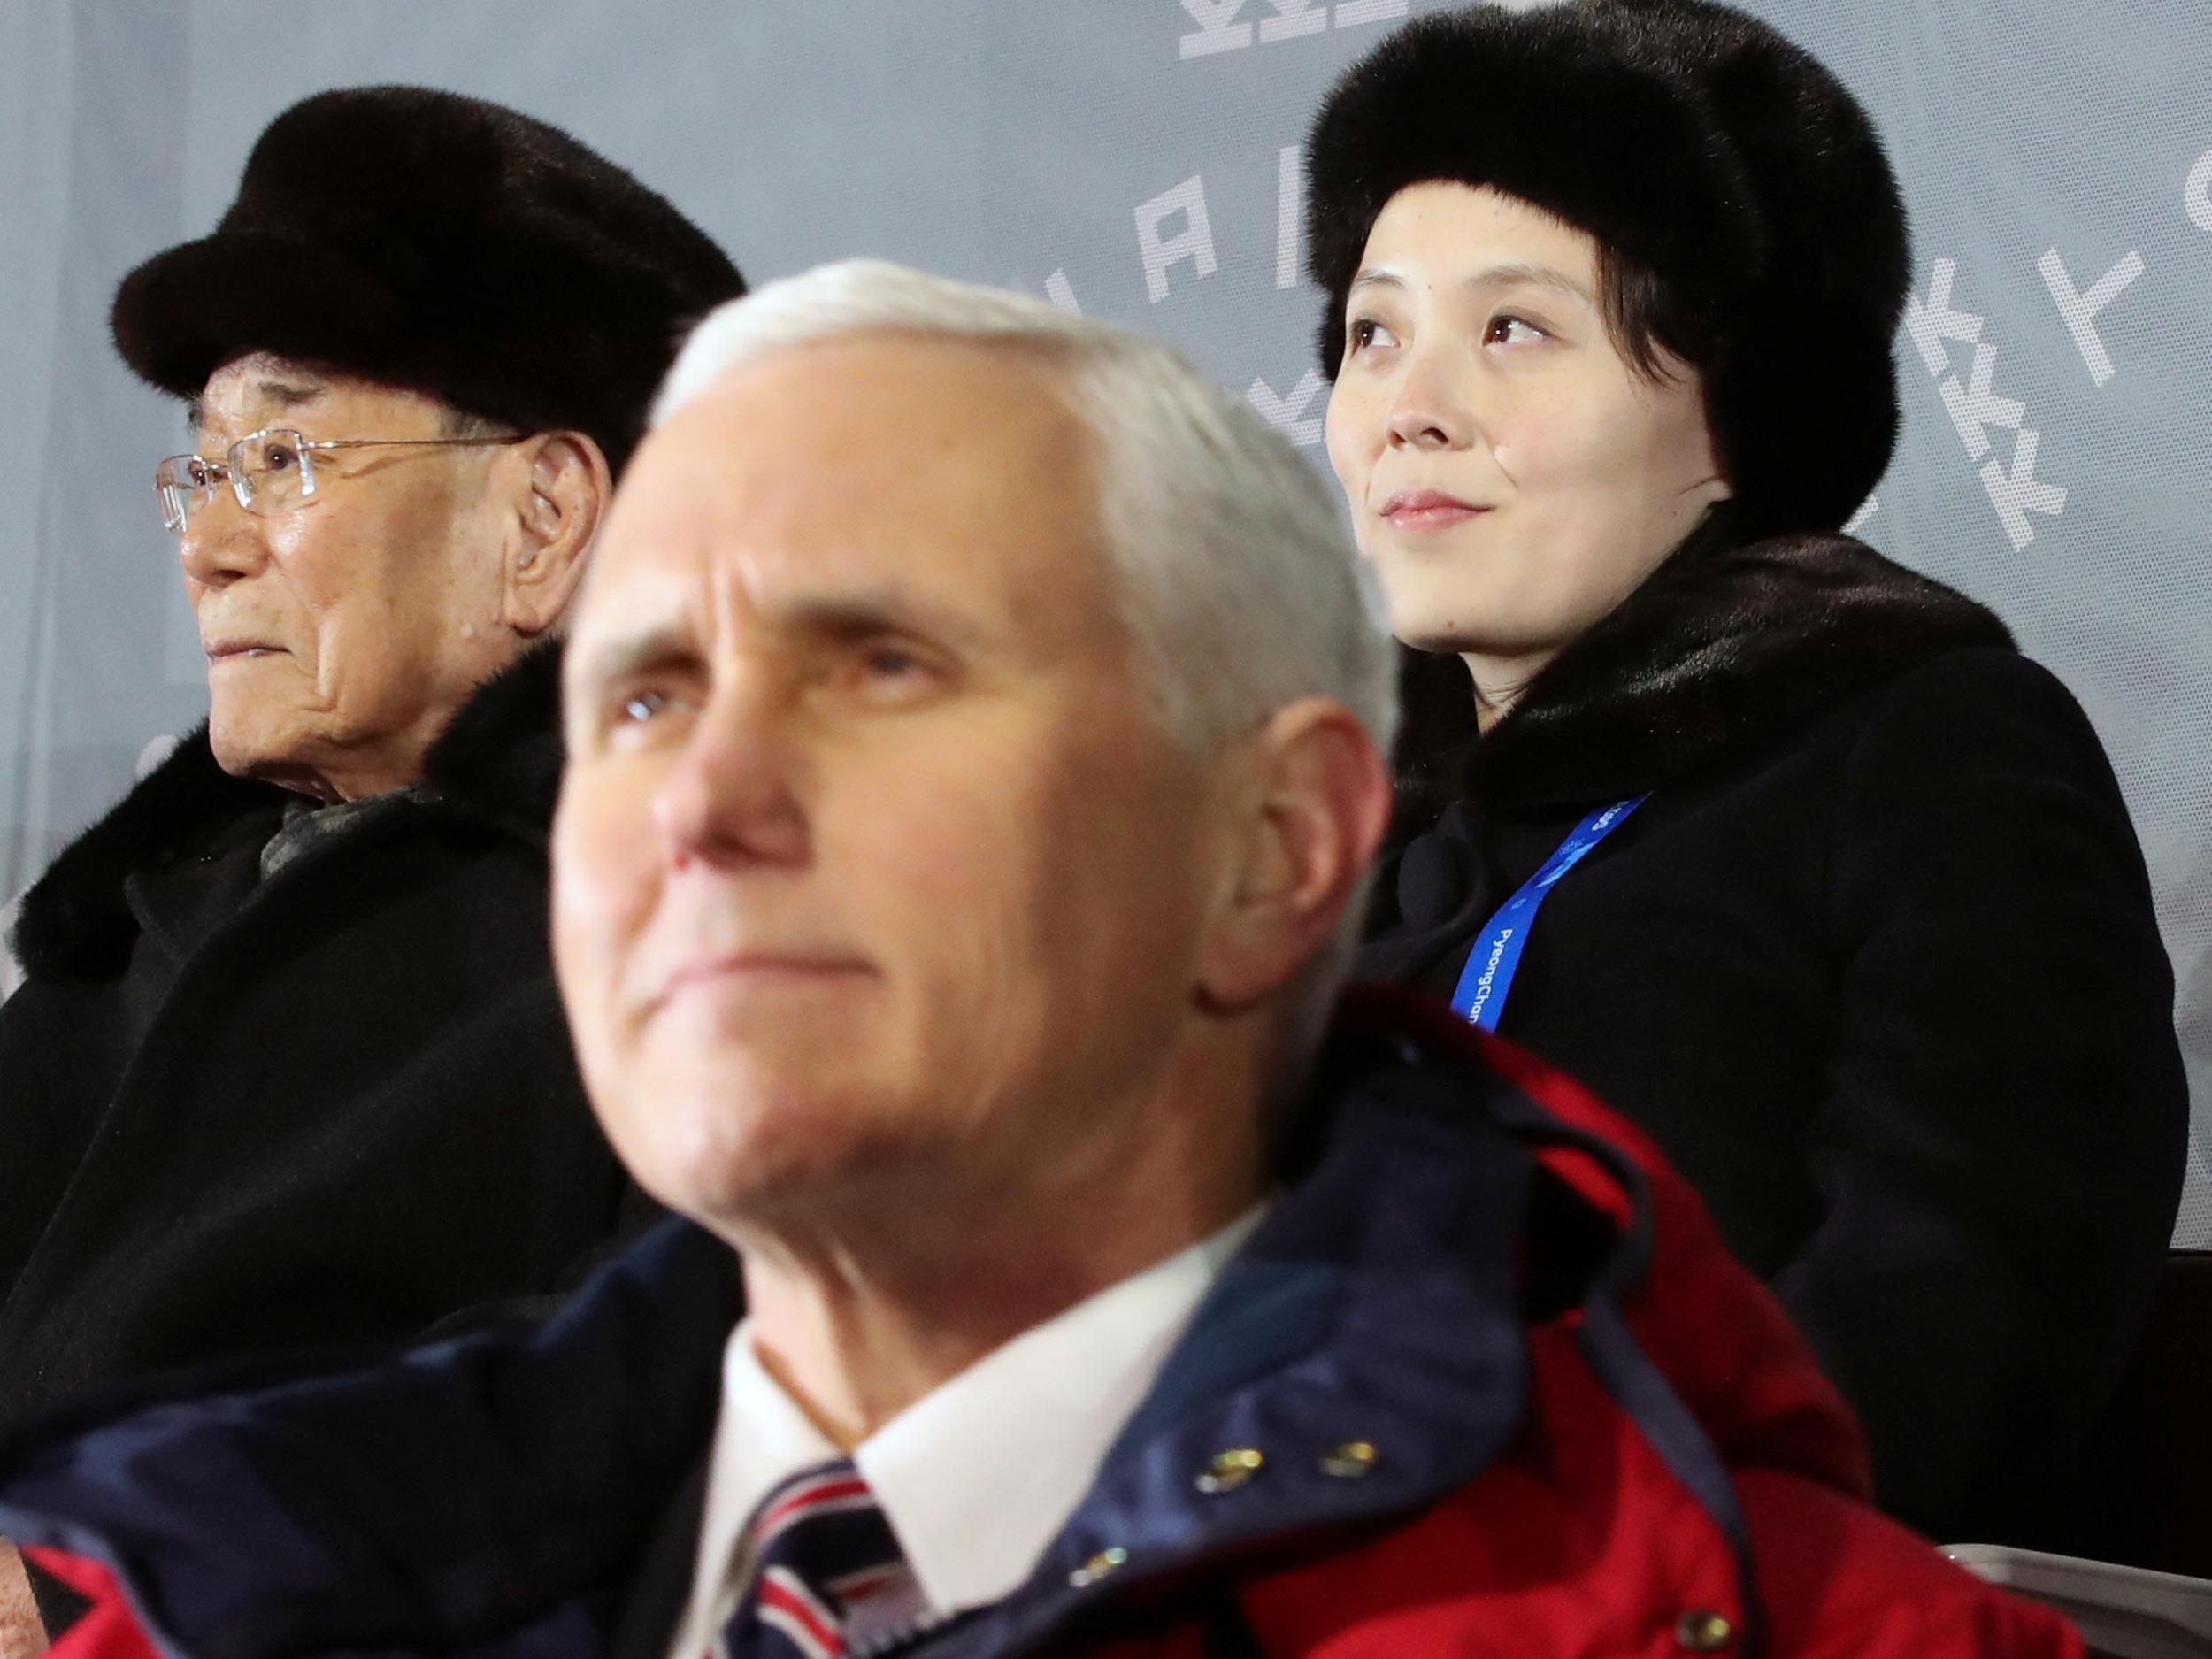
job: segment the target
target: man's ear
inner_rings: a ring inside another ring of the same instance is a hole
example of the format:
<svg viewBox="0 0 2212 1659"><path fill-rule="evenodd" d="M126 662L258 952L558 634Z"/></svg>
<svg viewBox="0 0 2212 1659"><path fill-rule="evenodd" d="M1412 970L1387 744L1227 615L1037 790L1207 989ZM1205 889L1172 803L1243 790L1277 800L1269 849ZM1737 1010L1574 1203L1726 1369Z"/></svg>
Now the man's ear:
<svg viewBox="0 0 2212 1659"><path fill-rule="evenodd" d="M520 468L503 570L503 620L526 640L557 629L580 585L589 549L611 499L613 487L609 465L596 442L581 433L563 431L534 434L518 444L511 464Z"/></svg>
<svg viewBox="0 0 2212 1659"><path fill-rule="evenodd" d="M1201 963L1198 995L1204 1006L1224 1012L1243 1011L1284 988L1326 943L1386 832L1393 801L1386 765L1370 734L1347 707L1331 699L1310 697L1279 710L1249 742L1245 783L1235 805L1239 853L1233 885L1217 910Z"/></svg>

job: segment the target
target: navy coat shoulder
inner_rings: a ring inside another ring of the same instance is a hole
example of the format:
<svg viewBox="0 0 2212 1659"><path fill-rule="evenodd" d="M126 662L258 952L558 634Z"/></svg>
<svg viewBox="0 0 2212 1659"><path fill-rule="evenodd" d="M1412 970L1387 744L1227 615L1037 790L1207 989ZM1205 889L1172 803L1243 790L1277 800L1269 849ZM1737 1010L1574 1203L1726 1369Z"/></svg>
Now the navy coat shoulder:
<svg viewBox="0 0 2212 1659"><path fill-rule="evenodd" d="M1707 1202L1732 1250L1775 1287L1868 1426L1884 1505L1927 1530L1960 1538L2017 1528L2090 1428L2125 1362L2168 1243L2186 1153L2186 1089L2172 1024L2172 982L2139 844L2104 752L2076 701L1980 607L1846 539L1801 538L1684 553L1554 661L1488 734L1454 745L1448 722L1472 723L1461 666L1410 667L1408 815L1420 827L1383 872L1360 972L1451 993L1479 929L1594 805L1651 792L1647 800L1555 887L1537 915L1498 1030L1574 1074L1649 1132Z"/></svg>
<svg viewBox="0 0 2212 1659"><path fill-rule="evenodd" d="M93 1384L257 1350L409 1338L467 1309L554 1293L642 1206L603 1141L585 1100L550 974L545 840L560 766L555 657L542 650L480 691L433 750L423 786L368 804L351 823L264 878L260 852L281 821L286 795L219 771L201 731L66 850L25 898L14 938L27 980L0 1009L0 1416Z"/></svg>

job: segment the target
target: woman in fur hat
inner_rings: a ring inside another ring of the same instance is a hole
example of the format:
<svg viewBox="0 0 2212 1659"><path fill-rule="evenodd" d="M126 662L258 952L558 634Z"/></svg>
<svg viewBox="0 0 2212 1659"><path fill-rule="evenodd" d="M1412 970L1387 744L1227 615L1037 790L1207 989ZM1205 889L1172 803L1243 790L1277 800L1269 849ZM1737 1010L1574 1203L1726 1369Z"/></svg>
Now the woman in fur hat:
<svg viewBox="0 0 2212 1659"><path fill-rule="evenodd" d="M1578 0L1519 15L1486 6L1419 19L1383 42L1333 89L1310 135L1310 260L1330 300L1322 332L1329 452L1408 653L1402 850L1383 874L1363 971L1451 995L1463 1013L1566 1066L1640 1120L1704 1194L1732 1248L1783 1296L1869 1427L1880 1496L1896 1512L1936 1533L2018 1532L2114 1389L2162 1259L2185 1158L2186 1094L2170 1018L2172 987L2139 849L2106 757L2078 705L1985 609L1838 533L1886 468L1899 424L1891 346L1909 280L1905 218L1890 169L1862 111L1819 65L1753 19L1698 0Z"/></svg>

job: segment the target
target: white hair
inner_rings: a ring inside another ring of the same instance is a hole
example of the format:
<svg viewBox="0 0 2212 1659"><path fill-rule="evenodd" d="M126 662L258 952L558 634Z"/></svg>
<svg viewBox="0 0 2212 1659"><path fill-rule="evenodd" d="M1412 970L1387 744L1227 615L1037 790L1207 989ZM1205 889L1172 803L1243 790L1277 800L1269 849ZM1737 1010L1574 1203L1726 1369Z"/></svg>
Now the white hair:
<svg viewBox="0 0 2212 1659"><path fill-rule="evenodd" d="M1099 523L1119 579L1121 610L1168 732L1204 752L1248 735L1280 708L1309 695L1333 698L1348 708L1387 755L1397 721L1394 664L1379 594L1341 526L1330 490L1294 447L1243 400L1205 380L1175 349L1122 327L1065 312L1030 296L953 281L881 261L849 260L767 285L708 314L689 338L659 392L649 423L657 426L741 365L786 348L856 334L891 331L1038 348L1060 363L1066 403L1095 442ZM1294 1018L1301 1051L1312 1038L1356 941L1364 906L1364 881L1348 906L1333 944L1310 968Z"/></svg>

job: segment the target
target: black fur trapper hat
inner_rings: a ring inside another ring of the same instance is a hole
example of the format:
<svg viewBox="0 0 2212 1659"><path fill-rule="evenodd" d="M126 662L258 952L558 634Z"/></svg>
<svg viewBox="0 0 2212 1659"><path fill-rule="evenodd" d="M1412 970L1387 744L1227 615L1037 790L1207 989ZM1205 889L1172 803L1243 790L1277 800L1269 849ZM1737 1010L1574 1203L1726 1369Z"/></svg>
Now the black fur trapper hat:
<svg viewBox="0 0 2212 1659"><path fill-rule="evenodd" d="M1700 368L1708 414L1736 496L1735 519L1747 534L1835 529L1854 512L1886 468L1900 423L1892 345L1910 280L1906 217L1892 170L1864 112L1832 74L1763 22L1709 0L1575 0L1517 14L1488 4L1423 17L1394 32L1340 79L1309 134L1308 268L1329 296L1320 339L1322 371L1333 380L1342 355L1346 296L1377 214L1401 188L1433 180L1491 187L1541 208L1654 272L1696 312L1713 347Z"/></svg>
<svg viewBox="0 0 2212 1659"><path fill-rule="evenodd" d="M526 430L574 429L594 437L618 473L640 438L650 401L688 326L715 304L745 292L741 273L711 240L664 198L559 129L493 103L434 89L389 86L326 91L295 104L270 123L249 156L237 197L210 235L160 253L126 276L112 303L111 331L125 362L156 388L196 397L213 370L243 354L262 350L435 396L463 411Z"/></svg>

